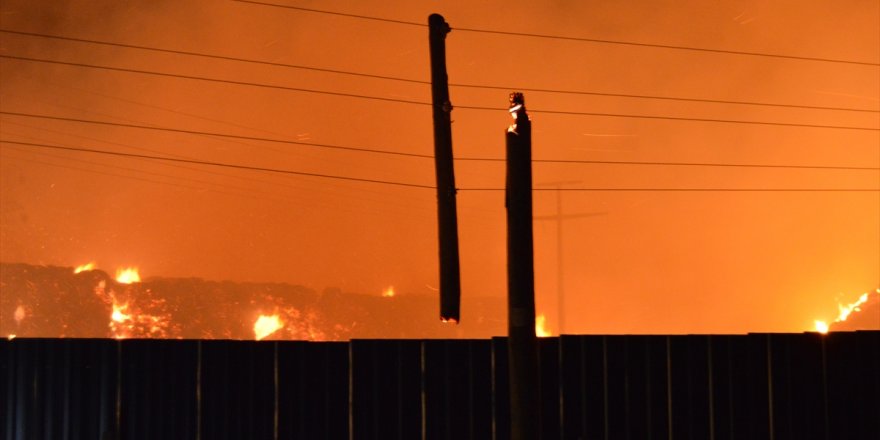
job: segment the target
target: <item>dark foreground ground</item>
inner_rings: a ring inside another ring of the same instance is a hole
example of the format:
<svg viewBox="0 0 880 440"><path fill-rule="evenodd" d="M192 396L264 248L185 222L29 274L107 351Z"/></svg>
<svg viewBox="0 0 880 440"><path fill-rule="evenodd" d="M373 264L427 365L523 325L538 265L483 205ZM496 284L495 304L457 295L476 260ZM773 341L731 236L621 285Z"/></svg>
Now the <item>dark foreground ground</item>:
<svg viewBox="0 0 880 440"><path fill-rule="evenodd" d="M506 339L500 338L477 340L354 340L346 342L183 340L17 339L0 341L0 435L9 440L40 439L431 439L509 439L509 419ZM544 439L874 439L880 434L880 331L861 331L831 333L662 336L568 336L539 339L540 379L540 413L536 417Z"/></svg>

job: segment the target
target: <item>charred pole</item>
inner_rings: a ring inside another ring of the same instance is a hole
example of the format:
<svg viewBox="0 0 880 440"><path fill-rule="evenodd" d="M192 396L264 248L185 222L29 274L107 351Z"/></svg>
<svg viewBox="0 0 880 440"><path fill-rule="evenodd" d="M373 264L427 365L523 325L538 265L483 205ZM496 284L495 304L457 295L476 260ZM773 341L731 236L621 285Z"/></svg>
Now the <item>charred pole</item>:
<svg viewBox="0 0 880 440"><path fill-rule="evenodd" d="M508 284L508 336L511 426L511 439L520 440L537 438L538 413L536 404L538 396L537 387L537 343L535 331L535 315L532 208L531 137L531 126L525 107L523 93L511 93L509 110L515 121L508 129L506 135L506 185L505 202L507 210Z"/></svg>
<svg viewBox="0 0 880 440"><path fill-rule="evenodd" d="M429 18L429 29L434 137L434 149L438 206L438 221L440 280L440 319L447 322L460 322L460 274L457 223L456 192L453 163L451 125L451 115L452 107L449 97L445 50L445 38L451 29L440 14L431 14Z"/></svg>

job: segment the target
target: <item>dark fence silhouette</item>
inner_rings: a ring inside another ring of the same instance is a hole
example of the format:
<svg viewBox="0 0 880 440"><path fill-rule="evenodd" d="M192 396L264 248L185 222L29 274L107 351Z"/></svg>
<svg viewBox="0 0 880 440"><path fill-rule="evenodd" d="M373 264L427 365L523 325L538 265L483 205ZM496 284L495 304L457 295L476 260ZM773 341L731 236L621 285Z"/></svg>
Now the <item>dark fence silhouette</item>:
<svg viewBox="0 0 880 440"><path fill-rule="evenodd" d="M509 433L506 338L488 340L355 340L348 342L39 339L17 339L0 341L2 435L8 440L41 439L506 439ZM880 439L880 331L859 331L827 334L775 334L658 336L567 336L539 339L540 435L548 439Z"/></svg>

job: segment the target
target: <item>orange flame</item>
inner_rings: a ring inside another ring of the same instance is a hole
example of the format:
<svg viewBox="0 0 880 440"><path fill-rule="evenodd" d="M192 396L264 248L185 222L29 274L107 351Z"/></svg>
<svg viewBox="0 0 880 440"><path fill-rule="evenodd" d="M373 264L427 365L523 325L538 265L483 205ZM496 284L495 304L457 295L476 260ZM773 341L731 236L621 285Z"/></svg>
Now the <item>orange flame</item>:
<svg viewBox="0 0 880 440"><path fill-rule="evenodd" d="M548 337L553 336L551 332L545 328L546 322L546 318L544 314L538 314L535 319L535 332L537 337Z"/></svg>
<svg viewBox="0 0 880 440"><path fill-rule="evenodd" d="M76 274L87 271L91 271L95 269L96 268L96 264L94 262L90 262L85 264L78 266L74 269L74 274Z"/></svg>
<svg viewBox="0 0 880 440"><path fill-rule="evenodd" d="M868 301L869 295L866 291L854 302L846 305L838 304L839 313L838 316L833 323L846 321L853 311L861 311L860 306ZM824 321L818 320L814 320L814 330L822 334L827 334L830 328L830 325ZM876 293L880 294L880 288L877 288Z"/></svg>
<svg viewBox="0 0 880 440"><path fill-rule="evenodd" d="M141 281L141 279L138 272L138 268L134 267L130 267L128 268L123 268L117 269L116 274L116 282L123 284L128 284L137 283Z"/></svg>
<svg viewBox="0 0 880 440"><path fill-rule="evenodd" d="M120 305L113 303L112 308L111 319L116 322L121 323L125 321L131 320L132 315L124 313L128 308L127 304Z"/></svg>
<svg viewBox="0 0 880 440"><path fill-rule="evenodd" d="M395 296L395 291L393 286L389 286L389 287L385 289L382 293L382 297L390 298Z"/></svg>
<svg viewBox="0 0 880 440"><path fill-rule="evenodd" d="M263 315L259 316L254 325L254 331L256 340L261 340L280 329L284 326L278 315L276 314L271 316Z"/></svg>

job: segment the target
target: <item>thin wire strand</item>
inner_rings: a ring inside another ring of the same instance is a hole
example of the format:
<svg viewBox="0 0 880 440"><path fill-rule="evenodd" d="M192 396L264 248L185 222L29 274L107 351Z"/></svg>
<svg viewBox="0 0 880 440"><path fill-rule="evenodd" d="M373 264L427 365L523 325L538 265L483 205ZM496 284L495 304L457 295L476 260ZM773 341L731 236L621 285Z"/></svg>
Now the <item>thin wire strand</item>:
<svg viewBox="0 0 880 440"><path fill-rule="evenodd" d="M0 109L0 115L6 115L39 119L55 120L67 122L82 123L169 132L245 140L289 144L367 153L384 154L427 159L434 159L434 155L399 152L367 148L315 143L238 135L163 127L141 125L44 115L4 111ZM880 167L803 165L745 164L709 163L679 162L618 161L561 159L533 159L534 163L583 164L614 165L718 167L798 169L880 171ZM472 157L459 157L454 159L458 161L491 162L505 162L504 158Z"/></svg>
<svg viewBox="0 0 880 440"><path fill-rule="evenodd" d="M165 53L270 66L305 70L367 78L396 81L415 84L430 85L430 81L399 77L294 64L283 63L188 51L80 38L4 29L0 29L0 32L18 35L60 40ZM880 113L880 110L844 107L806 105L779 103L712 99L631 94L543 88L506 86L497 86L481 84L449 83L450 87L493 90L515 90L529 92L639 99L644 99L721 104L744 105L815 110L845 111L875 113Z"/></svg>
<svg viewBox="0 0 880 440"><path fill-rule="evenodd" d="M436 189L436 186L357 178L324 174L308 173L271 168L257 167L235 164L174 158L74 147L69 147L47 144L0 140L2 143L68 151L73 151L116 156L204 165L267 172L360 182L429 189ZM533 191L567 191L590 192L880 192L880 189L850 188L600 188L533 188ZM505 188L457 188L457 191L505 191Z"/></svg>
<svg viewBox="0 0 880 440"><path fill-rule="evenodd" d="M363 99L430 106L431 103L420 101L348 93L284 86L250 82L203 77L152 71L78 63L8 55L0 55L0 58L12 59L24 61L81 67L129 73L134 73L167 77L211 82L255 87L300 92Z"/></svg>
<svg viewBox="0 0 880 440"><path fill-rule="evenodd" d="M714 123L759 125L770 126L811 128L851 130L870 131L880 131L880 128L846 126L792 123L763 121L740 120L705 118L696 118L665 116L624 114L593 112L583 112L554 110L528 109L531 113L563 115L625 118L655 120L663 120L697 122ZM507 108L497 107L471 106L456 106L455 108L460 109L484 111L507 111Z"/></svg>
<svg viewBox="0 0 880 440"><path fill-rule="evenodd" d="M100 69L104 70L152 75L246 86L302 92L344 97L429 106L433 105L427 102L329 91L229 80L167 73L78 63L58 61L8 55L0 55L3 58L34 62ZM679 117L623 114L531 109L533 113L583 116L629 118L659 120L756 125L834 129L870 131L880 131L880 128L824 125L758 121ZM470 106L457 106L461 109L487 111L507 111L507 109L498 107Z"/></svg>
<svg viewBox="0 0 880 440"><path fill-rule="evenodd" d="M35 143L0 140L0 142L5 143L35 147L69 151L74 151L134 158L155 160L211 166L292 175L368 183L391 185L396 186L430 189L436 188L428 185L351 177L325 174L303 172L273 168L249 166L245 165L227 163L185 159L139 154L84 148L72 147Z"/></svg>
<svg viewBox="0 0 880 440"><path fill-rule="evenodd" d="M791 165L728 163L707 163L685 162L662 162L640 161L623 161L560 159L532 159L533 163L577 164L620 165L661 166L679 166L712 167L755 168L787 169L841 170L880 171L880 167L846 166L800 165ZM471 158L465 157L455 159L455 160L463 161L505 162L504 158Z"/></svg>
<svg viewBox="0 0 880 440"><path fill-rule="evenodd" d="M433 159L433 155L401 152L368 148L347 146L270 138L191 130L167 127L162 127L123 123L44 115L4 111L0 110L0 114L30 118L54 120L69 122L93 124L129 128L197 135L211 136L241 140L297 145L340 150L420 158Z"/></svg>
<svg viewBox="0 0 880 440"><path fill-rule="evenodd" d="M542 191L595 192L880 192L880 189L844 188L603 188L593 187L591 188L533 188L532 191ZM485 191L505 191L505 188L457 188L458 191L478 192Z"/></svg>
<svg viewBox="0 0 880 440"><path fill-rule="evenodd" d="M819 57L813 57L721 49L701 48L697 47L634 42L615 40L564 36L473 28L459 27L453 27L452 30L466 32L558 40L585 42L605 44L689 51L705 53L714 53L730 55L752 56L783 59L871 66L880 66L880 63ZM409 21L383 18L379 17L308 8L247 0L232 0L238 2L315 13L382 22L401 24L412 26L427 27L427 24Z"/></svg>
<svg viewBox="0 0 880 440"><path fill-rule="evenodd" d="M573 41L641 47L678 50L706 53L713 53L729 55L735 55L806 61L823 62L878 67L880 63L819 57L812 57L778 54L731 50L704 48L685 46L633 42L614 40L562 36L530 33L454 27L453 30L467 32L548 39Z"/></svg>
<svg viewBox="0 0 880 440"><path fill-rule="evenodd" d="M450 87L496 90L531 92L594 96L637 99L649 99L682 102L689 102L734 105L743 105L814 110L847 111L869 113L880 113L880 110L843 107L802 105L792 104L712 99L646 95L570 90L539 88L493 86L489 85L450 83Z"/></svg>
<svg viewBox="0 0 880 440"><path fill-rule="evenodd" d="M338 16L383 22L390 23L422 27L427 27L428 24L409 21L384 18L346 13L308 8L289 5L285 5L247 0L232 0L241 3L246 3L264 6L274 7L292 10Z"/></svg>
<svg viewBox="0 0 880 440"><path fill-rule="evenodd" d="M390 76L317 67L242 58L198 52L161 48L146 46L70 37L4 29L0 29L1 32L20 35L53 39L117 47L143 50L157 52L199 57L229 61L241 62L276 67L280 67L314 71L337 74L413 83L430 85L430 81L419 80Z"/></svg>

